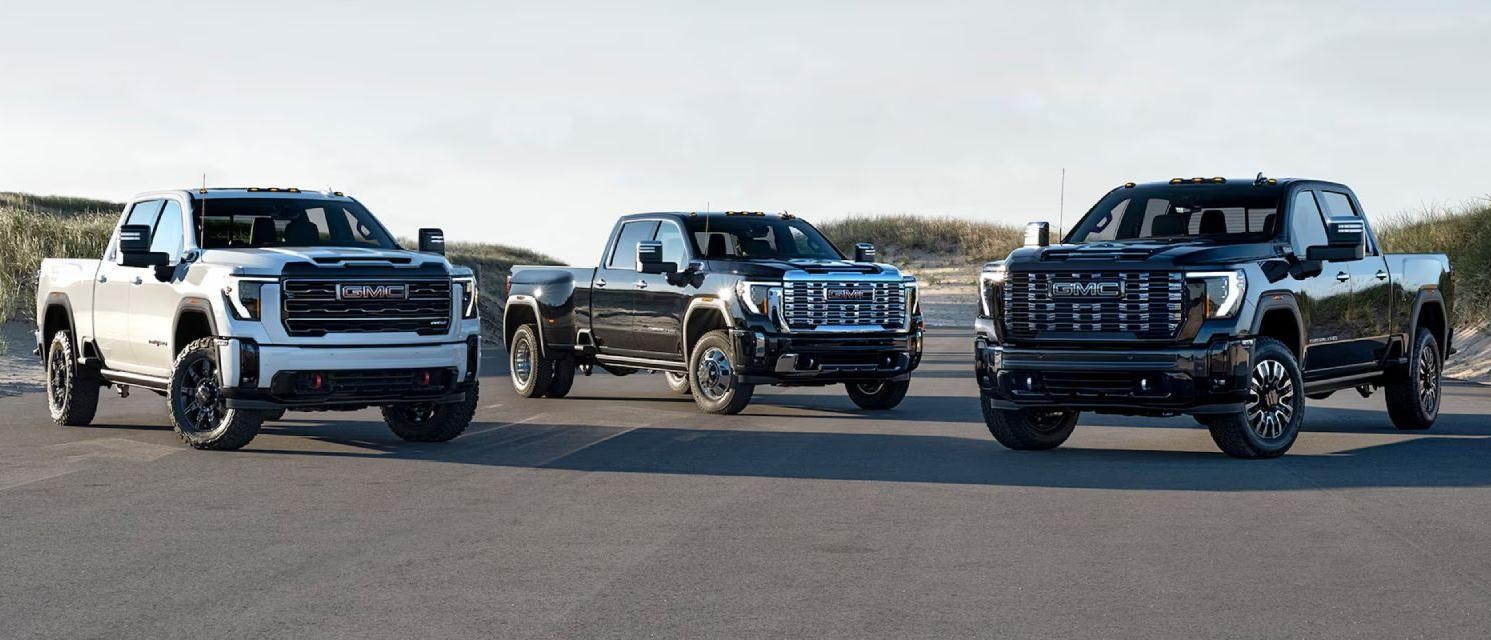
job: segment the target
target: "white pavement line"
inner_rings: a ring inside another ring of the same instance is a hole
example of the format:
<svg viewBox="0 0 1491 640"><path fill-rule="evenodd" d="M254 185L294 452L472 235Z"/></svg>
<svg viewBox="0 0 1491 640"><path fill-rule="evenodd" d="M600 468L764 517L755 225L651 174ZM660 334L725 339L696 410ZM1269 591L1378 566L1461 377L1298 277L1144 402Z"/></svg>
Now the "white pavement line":
<svg viewBox="0 0 1491 640"><path fill-rule="evenodd" d="M627 428L621 431L607 435L568 451L537 462L531 465L534 468L542 468L559 460L636 430L653 426L650 424Z"/></svg>
<svg viewBox="0 0 1491 640"><path fill-rule="evenodd" d="M468 430L460 436L455 439L458 440L472 436L491 432L517 425L528 423L543 417L547 414L541 413L519 420L495 425L477 430Z"/></svg>
<svg viewBox="0 0 1491 640"><path fill-rule="evenodd" d="M495 403L493 404L487 405L482 408L486 409L491 409L503 407L503 403Z"/></svg>

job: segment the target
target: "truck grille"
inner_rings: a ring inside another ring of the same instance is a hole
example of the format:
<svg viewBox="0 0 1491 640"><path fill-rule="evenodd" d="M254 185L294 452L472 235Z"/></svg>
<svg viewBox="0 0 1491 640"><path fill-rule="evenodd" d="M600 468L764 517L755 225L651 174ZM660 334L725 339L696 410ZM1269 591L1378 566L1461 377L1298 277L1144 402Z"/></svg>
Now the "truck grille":
<svg viewBox="0 0 1491 640"><path fill-rule="evenodd" d="M416 333L420 335L443 335L449 331L452 313L452 285L449 279L419 279L287 279L282 286L282 314L286 331L293 336L320 336L332 333ZM356 285L406 287L406 297L399 299L338 299L337 288L341 285Z"/></svg>
<svg viewBox="0 0 1491 640"><path fill-rule="evenodd" d="M1004 321L1007 334L1014 339L1089 339L1112 333L1114 337L1146 339L1174 339L1182 322L1184 294L1183 275L1177 272L1011 272L1003 291Z"/></svg>
<svg viewBox="0 0 1491 640"><path fill-rule="evenodd" d="M790 281L784 284L783 301L783 318L790 330L826 330L844 329L855 330L870 329L901 330L907 327L906 287L900 282L851 281Z"/></svg>

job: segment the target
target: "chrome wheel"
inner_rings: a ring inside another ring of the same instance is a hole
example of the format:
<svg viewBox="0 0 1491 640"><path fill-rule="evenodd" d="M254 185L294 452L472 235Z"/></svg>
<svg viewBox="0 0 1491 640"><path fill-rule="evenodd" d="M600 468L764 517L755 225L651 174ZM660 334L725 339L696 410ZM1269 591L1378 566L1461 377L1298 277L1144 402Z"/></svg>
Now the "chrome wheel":
<svg viewBox="0 0 1491 640"><path fill-rule="evenodd" d="M733 383L733 370L727 354L718 347L710 347L699 359L695 373L698 386L703 395L711 401L716 401L725 397L731 390Z"/></svg>
<svg viewBox="0 0 1491 640"><path fill-rule="evenodd" d="M1418 366L1418 393L1423 413L1431 418L1437 415L1437 410L1440 399L1440 386L1441 366L1437 353L1430 349L1420 349L1420 354Z"/></svg>
<svg viewBox="0 0 1491 640"><path fill-rule="evenodd" d="M533 349L526 337L519 340L514 344L510 358L510 368L512 377L516 386L520 388L527 386L532 377L536 364Z"/></svg>
<svg viewBox="0 0 1491 640"><path fill-rule="evenodd" d="M50 352L47 363L47 392L49 404L54 414L62 410L66 401L67 379L67 355L63 348L53 348Z"/></svg>
<svg viewBox="0 0 1491 640"><path fill-rule="evenodd" d="M211 359L203 357L188 365L176 393L176 399L184 419L181 426L194 433L207 433L219 428L227 415L226 399L222 394L215 363Z"/></svg>
<svg viewBox="0 0 1491 640"><path fill-rule="evenodd" d="M1296 393L1293 380L1283 364L1275 360L1263 360L1256 365L1251 376L1248 399L1245 410L1249 427L1255 435L1265 440L1274 440L1284 436L1296 411Z"/></svg>

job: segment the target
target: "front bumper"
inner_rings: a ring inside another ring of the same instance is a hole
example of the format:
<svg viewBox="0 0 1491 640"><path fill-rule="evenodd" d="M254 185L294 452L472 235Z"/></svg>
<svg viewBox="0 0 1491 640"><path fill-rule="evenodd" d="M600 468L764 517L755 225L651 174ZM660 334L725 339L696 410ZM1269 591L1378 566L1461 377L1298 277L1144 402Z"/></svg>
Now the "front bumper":
<svg viewBox="0 0 1491 640"><path fill-rule="evenodd" d="M1097 349L1022 348L998 345L981 336L975 343L975 371L982 394L994 409L1009 409L1058 407L1131 414L1228 413L1241 411L1247 395L1253 340L1220 340L1204 346L1104 351Z"/></svg>
<svg viewBox="0 0 1491 640"><path fill-rule="evenodd" d="M736 375L736 381L749 384L810 385L849 382L898 381L908 379L921 361L924 336L922 330L905 333L847 334L825 334L817 335L768 333L737 329L731 331L737 352L744 363L743 371Z"/></svg>
<svg viewBox="0 0 1491 640"><path fill-rule="evenodd" d="M219 359L227 403L232 408L259 409L297 408L302 409L340 408L407 403L459 403L476 383L480 353L479 340L474 336L461 342L390 346L334 347L303 347L259 345L250 340L234 338L219 339Z"/></svg>

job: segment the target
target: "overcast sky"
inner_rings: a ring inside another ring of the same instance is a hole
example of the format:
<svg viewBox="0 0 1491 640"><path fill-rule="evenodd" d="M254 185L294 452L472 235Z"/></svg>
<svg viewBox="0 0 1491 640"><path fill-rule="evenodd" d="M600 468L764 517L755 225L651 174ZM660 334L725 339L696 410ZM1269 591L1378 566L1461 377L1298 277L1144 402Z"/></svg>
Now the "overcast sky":
<svg viewBox="0 0 1491 640"><path fill-rule="evenodd" d="M1057 217L1060 169L1068 169L1066 216L1071 218L1116 184L1181 176L1309 176L1353 184L1373 216L1462 202L1491 192L1491 2L1222 3L766 2L593 3L521 2L273 3L29 2L6 0L0 50L0 189L124 199L141 190L196 185L205 171L211 185L331 187L357 196L399 233L440 225L453 240L486 240L532 247L578 263L592 262L615 215L641 210L788 210L815 221L861 212L949 215L1013 223Z"/></svg>

